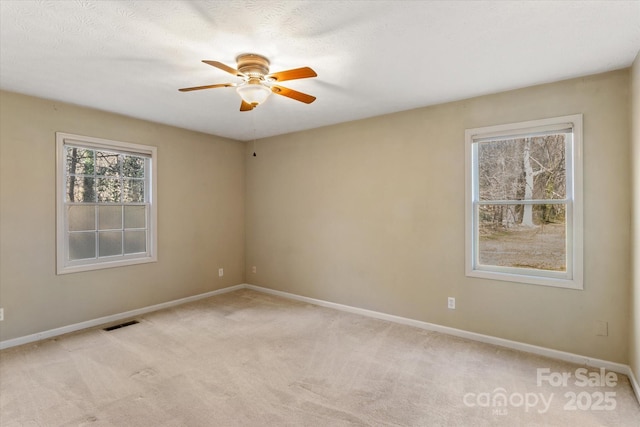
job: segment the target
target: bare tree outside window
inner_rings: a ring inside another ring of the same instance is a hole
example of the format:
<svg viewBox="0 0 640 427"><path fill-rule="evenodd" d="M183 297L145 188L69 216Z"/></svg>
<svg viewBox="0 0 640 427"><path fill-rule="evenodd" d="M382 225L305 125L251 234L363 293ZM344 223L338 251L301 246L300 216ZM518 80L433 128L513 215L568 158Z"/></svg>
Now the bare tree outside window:
<svg viewBox="0 0 640 427"><path fill-rule="evenodd" d="M565 147L567 135L562 133L527 137L478 143L478 178L480 203L478 207L479 242L479 264L490 265L560 271L566 271L566 184Z"/></svg>
<svg viewBox="0 0 640 427"><path fill-rule="evenodd" d="M117 256L146 252L147 223L144 219L148 206L145 202L145 172L146 158L138 156L69 145L65 147L66 165L66 200L68 220L68 260L75 260Z"/></svg>

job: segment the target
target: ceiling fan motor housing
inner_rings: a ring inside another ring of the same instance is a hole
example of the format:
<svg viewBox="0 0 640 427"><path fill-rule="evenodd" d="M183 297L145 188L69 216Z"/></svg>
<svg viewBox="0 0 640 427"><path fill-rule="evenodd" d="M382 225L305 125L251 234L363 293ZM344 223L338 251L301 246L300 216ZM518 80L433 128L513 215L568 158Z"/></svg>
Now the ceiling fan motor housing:
<svg viewBox="0 0 640 427"><path fill-rule="evenodd" d="M244 54L240 55L236 58L238 69L240 72L250 77L262 78L269 73L269 66L270 64L267 58L256 54Z"/></svg>

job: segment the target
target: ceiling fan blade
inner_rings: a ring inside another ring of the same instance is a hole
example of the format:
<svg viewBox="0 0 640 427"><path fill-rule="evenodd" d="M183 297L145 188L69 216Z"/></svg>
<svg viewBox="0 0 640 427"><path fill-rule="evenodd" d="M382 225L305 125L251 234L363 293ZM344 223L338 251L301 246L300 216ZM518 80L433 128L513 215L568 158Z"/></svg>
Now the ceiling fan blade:
<svg viewBox="0 0 640 427"><path fill-rule="evenodd" d="M242 99L241 108L240 106L240 111L251 111L254 107L253 105L248 103L243 100Z"/></svg>
<svg viewBox="0 0 640 427"><path fill-rule="evenodd" d="M275 85L272 85L271 88L273 93L291 98L295 100L309 104L316 100L316 97L284 87Z"/></svg>
<svg viewBox="0 0 640 427"><path fill-rule="evenodd" d="M264 77L267 79L273 79L277 81L282 81L306 78L315 77L317 76L316 72L312 69L308 67L304 67L300 68L294 69L273 73Z"/></svg>
<svg viewBox="0 0 640 427"><path fill-rule="evenodd" d="M202 62L220 69L234 75L238 77L247 77L243 73L220 62L216 61L207 60L203 60Z"/></svg>
<svg viewBox="0 0 640 427"><path fill-rule="evenodd" d="M233 87L237 85L230 83L225 83L223 84L218 84L201 86L191 87L178 89L179 91L184 92L192 91L197 90L208 89L222 87Z"/></svg>

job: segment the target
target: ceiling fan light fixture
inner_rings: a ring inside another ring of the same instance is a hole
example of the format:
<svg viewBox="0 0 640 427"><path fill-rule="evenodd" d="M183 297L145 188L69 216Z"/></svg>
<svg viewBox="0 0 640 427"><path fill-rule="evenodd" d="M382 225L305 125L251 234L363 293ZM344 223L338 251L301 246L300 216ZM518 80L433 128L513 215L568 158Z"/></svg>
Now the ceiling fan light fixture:
<svg viewBox="0 0 640 427"><path fill-rule="evenodd" d="M268 87L261 84L249 84L239 86L235 89L240 96L246 103L250 104L255 107L265 102L271 93L271 89Z"/></svg>

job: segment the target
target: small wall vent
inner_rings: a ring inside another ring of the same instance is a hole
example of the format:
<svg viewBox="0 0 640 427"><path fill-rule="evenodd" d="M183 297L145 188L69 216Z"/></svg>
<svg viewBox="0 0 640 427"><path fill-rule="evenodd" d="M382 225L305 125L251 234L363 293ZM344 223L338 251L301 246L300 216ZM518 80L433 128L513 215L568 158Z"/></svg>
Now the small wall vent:
<svg viewBox="0 0 640 427"><path fill-rule="evenodd" d="M102 330L106 331L110 331L121 328L136 324L137 324L140 322L136 320L132 320L124 323L107 327Z"/></svg>

